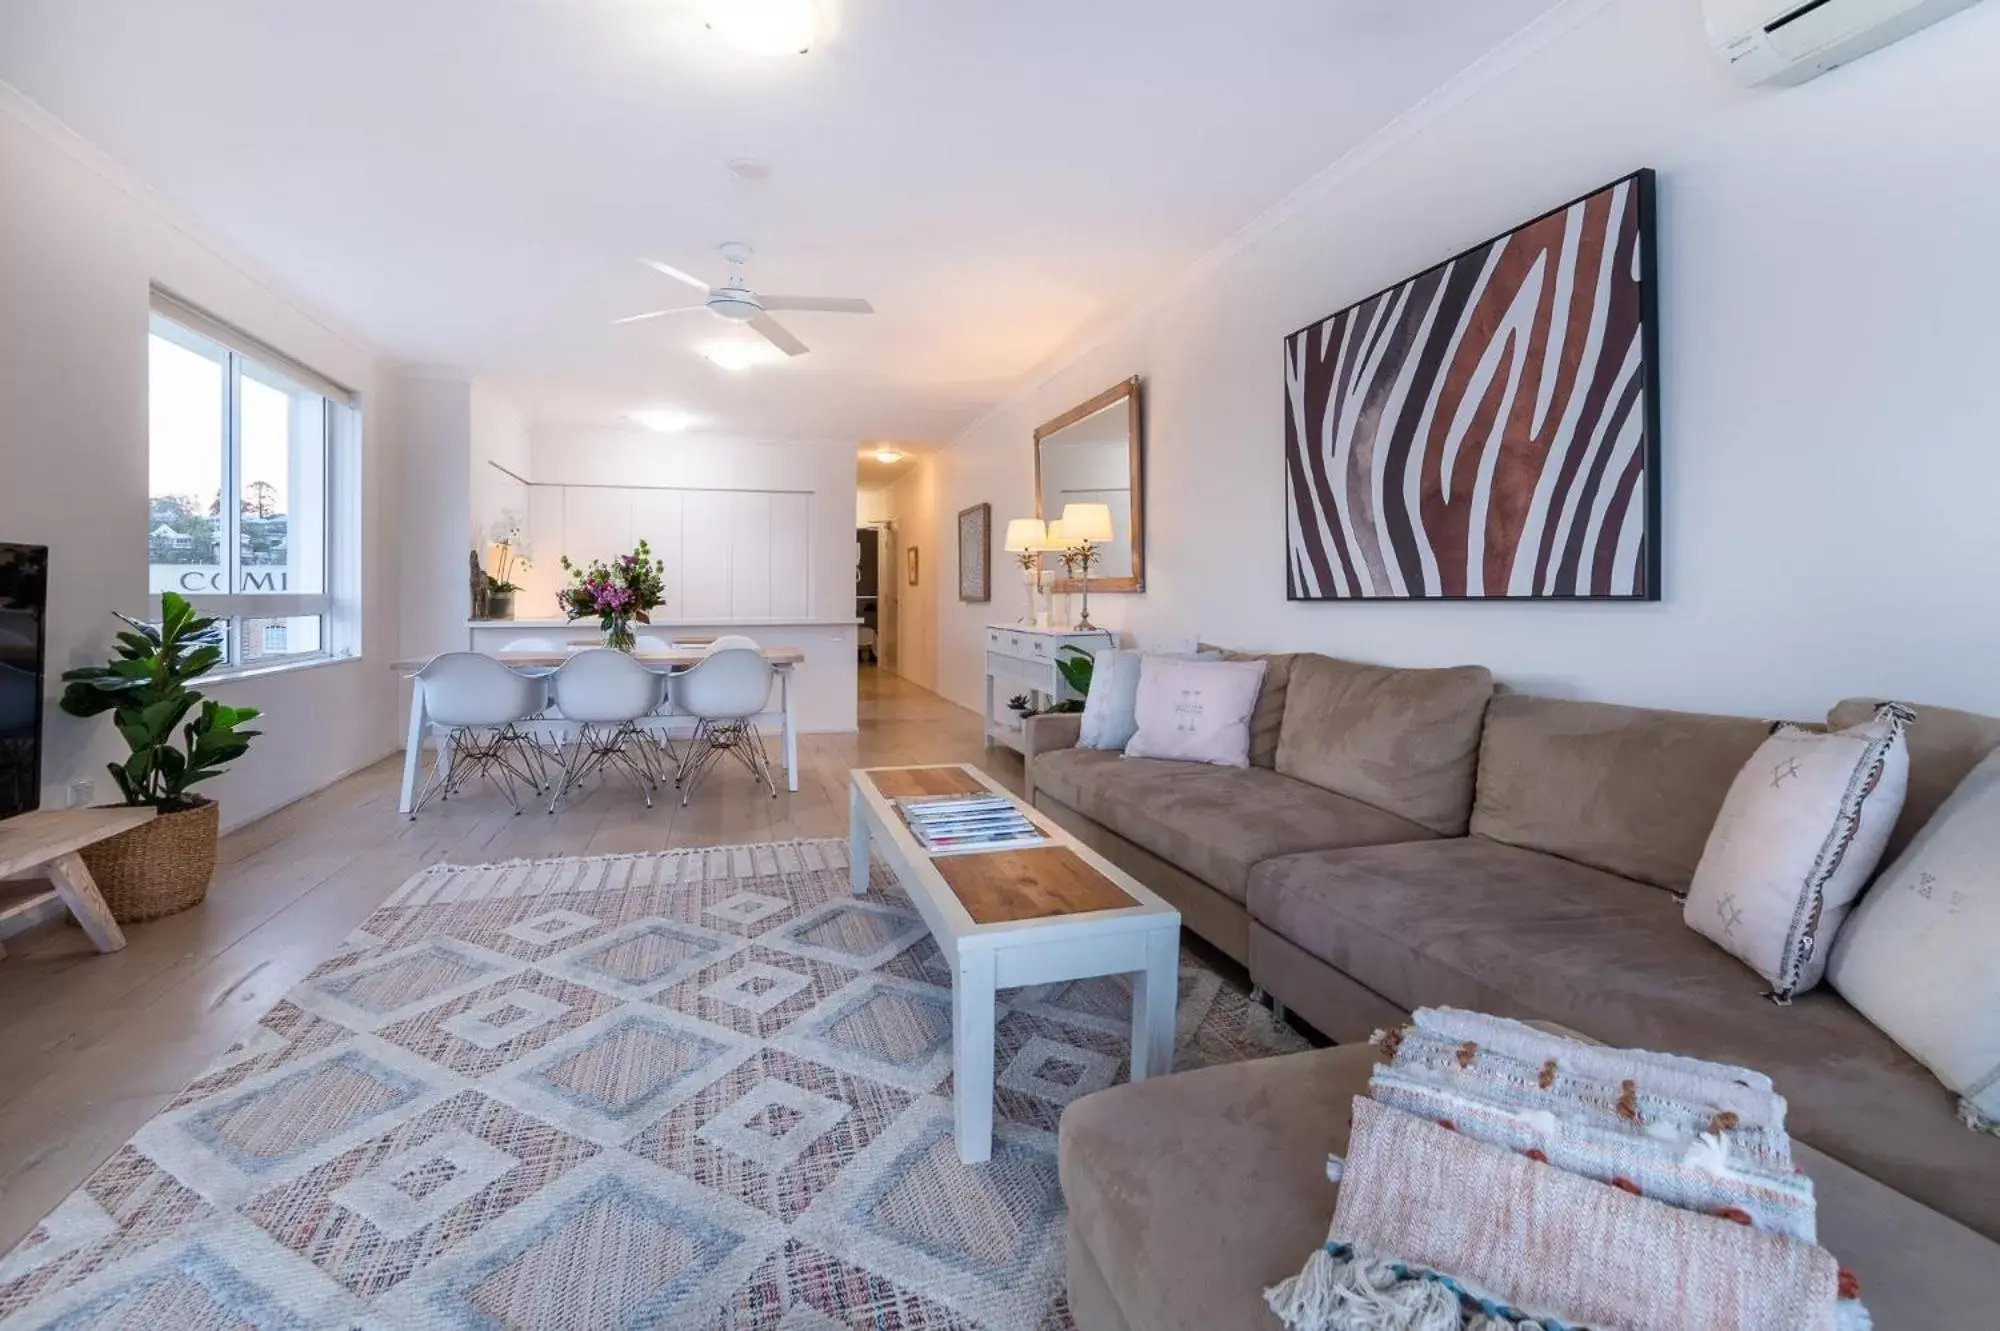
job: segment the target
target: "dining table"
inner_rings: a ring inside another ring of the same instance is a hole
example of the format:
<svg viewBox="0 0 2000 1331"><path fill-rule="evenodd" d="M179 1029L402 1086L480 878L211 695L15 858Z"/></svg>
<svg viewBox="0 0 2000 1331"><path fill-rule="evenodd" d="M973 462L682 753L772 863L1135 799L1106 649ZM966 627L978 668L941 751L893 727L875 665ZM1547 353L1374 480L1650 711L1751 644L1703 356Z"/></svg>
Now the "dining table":
<svg viewBox="0 0 2000 1331"><path fill-rule="evenodd" d="M797 734L792 678L794 668L806 659L803 648L771 644L758 649L772 667L779 686L780 708L776 713L761 713L752 720L766 724L775 721L781 725L783 763L788 791L798 791ZM411 679L413 686L398 812L409 814L415 799L425 731L429 723L421 672L433 657L393 660L391 669ZM635 660L654 672L671 675L695 666L708 654L705 645L686 645L662 649L642 647L630 653ZM513 670L543 675L558 668L582 647L579 643L572 651L497 651L484 653ZM560 718L551 718L553 724L560 725Z"/></svg>

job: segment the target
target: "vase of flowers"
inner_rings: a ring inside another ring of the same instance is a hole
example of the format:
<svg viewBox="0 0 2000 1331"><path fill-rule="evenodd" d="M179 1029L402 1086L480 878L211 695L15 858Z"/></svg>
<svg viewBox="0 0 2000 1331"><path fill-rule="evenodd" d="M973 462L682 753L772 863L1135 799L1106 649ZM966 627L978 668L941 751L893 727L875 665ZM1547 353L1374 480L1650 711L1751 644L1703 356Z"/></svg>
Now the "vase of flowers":
<svg viewBox="0 0 2000 1331"><path fill-rule="evenodd" d="M565 555L560 564L572 581L559 595L560 606L568 619L597 618L606 646L629 653L635 645L634 623L650 623L650 612L664 601L663 561L654 558L646 541L641 540L634 551L608 562L594 559L587 567L578 566Z"/></svg>

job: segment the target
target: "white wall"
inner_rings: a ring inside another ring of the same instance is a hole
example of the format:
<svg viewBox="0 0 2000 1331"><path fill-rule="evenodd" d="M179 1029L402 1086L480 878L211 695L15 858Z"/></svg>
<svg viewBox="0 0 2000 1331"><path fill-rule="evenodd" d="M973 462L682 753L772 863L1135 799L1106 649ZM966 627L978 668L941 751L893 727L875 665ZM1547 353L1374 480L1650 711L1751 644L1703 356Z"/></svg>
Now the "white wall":
<svg viewBox="0 0 2000 1331"><path fill-rule="evenodd" d="M407 372L397 379L395 433L401 444L400 616L399 655L415 659L466 647L465 622L470 612L469 528L472 500L469 444L471 433L471 384L465 379L430 377L420 372Z"/></svg>
<svg viewBox="0 0 2000 1331"><path fill-rule="evenodd" d="M214 685L206 690L222 701L264 709L263 738L229 775L202 788L221 802L224 824L232 827L301 796L387 753L397 740L390 661L397 641L392 464L384 400L389 388L373 354L189 232L123 184L118 172L81 145L13 103L0 98L0 374L0 539L51 546L50 692L43 772L45 791L84 776L95 780L100 801L116 798L102 765L123 752L105 718L76 721L54 707L60 671L105 659L115 627L112 610L147 611L148 458L147 411L149 284L161 285L358 392L361 402L363 659Z"/></svg>
<svg viewBox="0 0 2000 1331"><path fill-rule="evenodd" d="M1135 372L1147 379L1147 595L1092 598L1093 618L1152 643L1188 633L1247 648L1305 648L1406 665L1484 662L1516 688L1683 708L1812 718L1843 695L1897 696L2000 713L2000 544L1993 511L2000 480L2000 133L2000 4L1985 4L1795 91L1739 90L1707 48L1693 0L1582 0L1567 7L1513 54L1439 97L1266 220L1235 249L1096 345L1074 351L944 452L928 542L942 550L947 514L988 499L998 522L1032 511L1030 439L1034 426ZM1663 346L1664 602L1656 605L1289 604L1284 600L1281 339L1288 332L1640 165L1659 168ZM976 706L984 608L938 601L940 690Z"/></svg>
<svg viewBox="0 0 2000 1331"><path fill-rule="evenodd" d="M472 542L491 565L490 542L495 521L509 511L525 521L527 497L524 481L532 479L530 421L518 407L485 380L474 380L470 386L469 416Z"/></svg>
<svg viewBox="0 0 2000 1331"><path fill-rule="evenodd" d="M940 622L940 582L947 578L956 592L955 508L949 508L949 520L939 512L939 487L945 475L959 476L958 461L933 454L916 458L907 473L888 491L887 518L890 522L888 564L897 595L891 650L882 657L884 665L911 682L940 693L956 681L941 680L939 666L947 646L958 633L966 634L973 646L971 694L951 693L954 698L973 706L980 705L984 637L977 628L992 616L993 606L950 602L950 618ZM918 582L913 587L908 580L908 551L913 544L918 550ZM996 506L995 522L1002 522Z"/></svg>

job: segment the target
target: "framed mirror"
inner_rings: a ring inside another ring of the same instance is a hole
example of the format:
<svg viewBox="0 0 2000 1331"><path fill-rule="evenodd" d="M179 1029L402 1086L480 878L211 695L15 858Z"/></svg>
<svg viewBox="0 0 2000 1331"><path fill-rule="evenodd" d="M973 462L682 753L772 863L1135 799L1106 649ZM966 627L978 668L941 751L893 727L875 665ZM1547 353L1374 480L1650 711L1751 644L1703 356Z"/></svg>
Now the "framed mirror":
<svg viewBox="0 0 2000 1331"><path fill-rule="evenodd" d="M1042 425L1034 433L1036 516L1046 521L1059 520L1068 504L1102 504L1110 510L1112 539L1096 543L1097 556L1089 575L1091 592L1139 592L1144 590L1144 527L1142 422L1139 378L1134 376ZM1072 593L1082 585L1076 579L1058 578L1055 590Z"/></svg>

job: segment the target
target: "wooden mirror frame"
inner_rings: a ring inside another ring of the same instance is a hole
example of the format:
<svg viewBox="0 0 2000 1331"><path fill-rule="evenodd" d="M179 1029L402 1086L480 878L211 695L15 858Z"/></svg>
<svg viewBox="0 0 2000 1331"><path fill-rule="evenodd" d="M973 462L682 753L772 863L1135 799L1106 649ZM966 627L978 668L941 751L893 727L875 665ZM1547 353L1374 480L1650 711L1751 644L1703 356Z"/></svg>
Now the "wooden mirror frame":
<svg viewBox="0 0 2000 1331"><path fill-rule="evenodd" d="M1122 400L1126 403L1127 447L1130 469L1131 517L1131 576L1089 578L1091 592L1134 593L1144 592L1144 492L1143 441L1140 378L1135 375L1036 428L1033 436L1035 517L1050 520L1043 510L1041 448L1045 439ZM1058 576L1052 584L1056 592L1075 593L1084 586L1080 579Z"/></svg>

